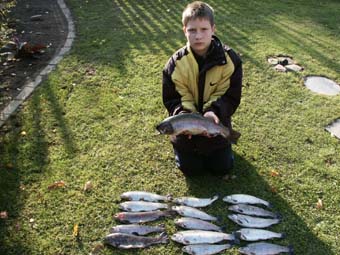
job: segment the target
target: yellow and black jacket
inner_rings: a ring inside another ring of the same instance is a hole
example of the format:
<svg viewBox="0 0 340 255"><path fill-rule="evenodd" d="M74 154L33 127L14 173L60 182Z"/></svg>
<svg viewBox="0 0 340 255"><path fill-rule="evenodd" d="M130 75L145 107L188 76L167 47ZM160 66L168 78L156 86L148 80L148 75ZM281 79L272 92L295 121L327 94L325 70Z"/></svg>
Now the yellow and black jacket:
<svg viewBox="0 0 340 255"><path fill-rule="evenodd" d="M224 125L231 128L231 116L236 110L240 103L242 82L242 63L240 57L230 48L222 44L218 38L214 36L208 52L205 58L203 59L195 55L188 44L177 51L169 60L163 70L163 89L162 87L163 102L170 115L175 115L184 112L198 112L203 114L208 111L213 111ZM179 136L171 142L178 150L195 150L199 152L205 152L226 146L227 142L221 137L212 138L200 137L194 137L190 141L184 136Z"/></svg>

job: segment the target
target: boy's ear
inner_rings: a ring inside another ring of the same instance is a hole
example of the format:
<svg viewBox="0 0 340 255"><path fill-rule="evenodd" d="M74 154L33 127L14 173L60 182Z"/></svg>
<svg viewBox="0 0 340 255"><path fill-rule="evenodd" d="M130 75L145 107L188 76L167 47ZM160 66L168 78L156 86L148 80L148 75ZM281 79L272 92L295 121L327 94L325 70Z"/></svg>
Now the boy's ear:
<svg viewBox="0 0 340 255"><path fill-rule="evenodd" d="M212 31L214 35L215 34L216 28L215 23L212 27Z"/></svg>
<svg viewBox="0 0 340 255"><path fill-rule="evenodd" d="M186 32L186 26L183 26L183 31L185 35Z"/></svg>

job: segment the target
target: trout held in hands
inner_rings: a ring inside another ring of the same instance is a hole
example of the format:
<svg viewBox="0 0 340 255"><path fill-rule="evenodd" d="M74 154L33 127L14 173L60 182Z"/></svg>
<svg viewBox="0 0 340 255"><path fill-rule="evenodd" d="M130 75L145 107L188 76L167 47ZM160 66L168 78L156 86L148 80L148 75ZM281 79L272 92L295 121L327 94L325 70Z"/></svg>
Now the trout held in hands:
<svg viewBox="0 0 340 255"><path fill-rule="evenodd" d="M182 134L189 135L203 135L209 137L214 137L220 135L231 142L235 144L240 135L237 131L231 130L221 124L222 123L217 124L212 120L201 115L196 113L185 113L180 115L171 116L165 119L159 124L155 127L161 134L174 135L176 136Z"/></svg>

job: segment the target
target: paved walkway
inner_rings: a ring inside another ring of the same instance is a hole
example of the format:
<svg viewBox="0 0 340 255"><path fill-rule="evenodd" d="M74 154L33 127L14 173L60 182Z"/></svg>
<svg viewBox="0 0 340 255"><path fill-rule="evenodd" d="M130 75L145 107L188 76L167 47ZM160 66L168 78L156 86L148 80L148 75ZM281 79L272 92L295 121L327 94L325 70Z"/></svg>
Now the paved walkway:
<svg viewBox="0 0 340 255"><path fill-rule="evenodd" d="M5 124L6 121L18 108L31 94L35 89L47 76L51 71L55 69L57 65L68 51L71 49L72 44L75 37L75 31L74 24L72 19L71 14L64 1L65 0L56 0L61 10L65 17L67 25L68 32L66 40L64 44L61 48L50 61L47 66L38 73L33 79L33 81L30 81L25 84L19 95L18 95L1 111L0 116L0 127Z"/></svg>

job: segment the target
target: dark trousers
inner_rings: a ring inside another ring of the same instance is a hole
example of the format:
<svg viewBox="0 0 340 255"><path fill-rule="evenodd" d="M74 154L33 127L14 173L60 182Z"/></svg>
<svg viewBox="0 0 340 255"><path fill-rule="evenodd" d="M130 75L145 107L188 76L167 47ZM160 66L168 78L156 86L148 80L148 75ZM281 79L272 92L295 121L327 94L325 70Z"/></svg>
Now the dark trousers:
<svg viewBox="0 0 340 255"><path fill-rule="evenodd" d="M231 143L227 148L219 149L212 152L207 155L203 154L198 154L194 152L184 152L174 149L176 165L182 171L184 175L189 176L194 176L210 174L218 176L222 176L228 173L229 170L232 169L234 161L234 157L232 152Z"/></svg>

